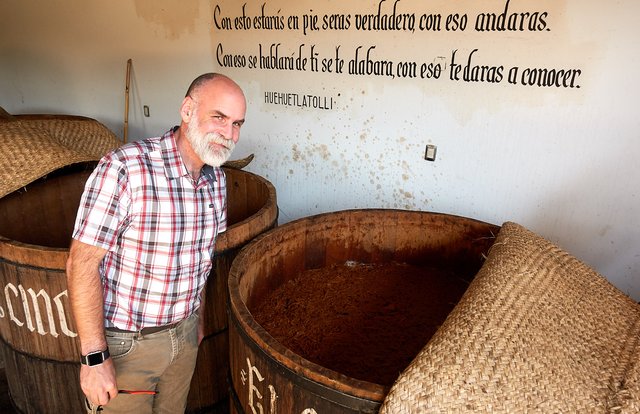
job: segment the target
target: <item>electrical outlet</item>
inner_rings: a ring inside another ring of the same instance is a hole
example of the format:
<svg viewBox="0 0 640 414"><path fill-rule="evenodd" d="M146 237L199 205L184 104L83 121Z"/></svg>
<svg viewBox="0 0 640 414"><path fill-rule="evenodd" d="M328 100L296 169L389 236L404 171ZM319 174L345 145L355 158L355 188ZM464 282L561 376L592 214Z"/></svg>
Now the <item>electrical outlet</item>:
<svg viewBox="0 0 640 414"><path fill-rule="evenodd" d="M435 161L437 148L436 146L431 144L427 144L426 146L424 158L428 161Z"/></svg>

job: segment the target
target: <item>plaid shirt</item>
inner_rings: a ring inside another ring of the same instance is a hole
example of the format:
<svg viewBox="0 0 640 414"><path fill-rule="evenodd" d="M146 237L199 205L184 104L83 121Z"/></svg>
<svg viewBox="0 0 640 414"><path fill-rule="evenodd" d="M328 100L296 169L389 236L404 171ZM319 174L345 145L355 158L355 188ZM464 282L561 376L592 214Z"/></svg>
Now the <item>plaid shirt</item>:
<svg viewBox="0 0 640 414"><path fill-rule="evenodd" d="M205 165L197 184L191 179L176 146L173 128L162 137L132 142L117 149L103 158L86 183L76 220L73 238L85 243L103 248L108 251L99 268L104 291L105 326L129 330L138 330L144 327L165 325L183 320L199 308L201 293L211 269L214 244L217 233L226 231L226 182L223 170Z"/></svg>

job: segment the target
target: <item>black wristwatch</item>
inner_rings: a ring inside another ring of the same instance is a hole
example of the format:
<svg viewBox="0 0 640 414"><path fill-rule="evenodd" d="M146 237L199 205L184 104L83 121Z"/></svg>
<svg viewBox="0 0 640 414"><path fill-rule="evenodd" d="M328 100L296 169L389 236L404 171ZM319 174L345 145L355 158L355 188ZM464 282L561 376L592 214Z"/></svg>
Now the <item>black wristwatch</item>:
<svg viewBox="0 0 640 414"><path fill-rule="evenodd" d="M101 364L110 357L109 349L105 349L107 350L93 352L86 355L81 355L81 363L88 366L95 366Z"/></svg>

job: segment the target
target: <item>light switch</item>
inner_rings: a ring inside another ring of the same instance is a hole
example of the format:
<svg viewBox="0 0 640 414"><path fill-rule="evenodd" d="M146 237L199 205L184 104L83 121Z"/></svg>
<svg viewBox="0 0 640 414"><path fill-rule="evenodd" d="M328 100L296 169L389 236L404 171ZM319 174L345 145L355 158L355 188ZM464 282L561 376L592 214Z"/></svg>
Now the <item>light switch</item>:
<svg viewBox="0 0 640 414"><path fill-rule="evenodd" d="M437 148L435 145L429 144L426 147L424 159L428 161L435 161Z"/></svg>

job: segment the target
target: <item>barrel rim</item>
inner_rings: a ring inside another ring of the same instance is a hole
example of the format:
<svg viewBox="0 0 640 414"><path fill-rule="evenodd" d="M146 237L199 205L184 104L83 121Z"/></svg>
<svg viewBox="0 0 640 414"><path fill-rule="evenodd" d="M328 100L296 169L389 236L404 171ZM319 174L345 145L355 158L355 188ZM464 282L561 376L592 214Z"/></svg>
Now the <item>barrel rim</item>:
<svg viewBox="0 0 640 414"><path fill-rule="evenodd" d="M234 312L241 327L254 342L264 347L268 354L277 361L300 374L309 376L316 381L342 392L380 402L388 392L390 387L366 381L356 379L324 367L308 360L288 349L269 334L253 317L240 295L240 270L248 260L253 248L269 238L274 238L305 223L315 222L331 215L336 220L355 213L382 214L423 215L427 213L431 215L462 219L467 222L499 227L483 221L471 218L449 214L434 212L393 209L373 209L352 209L329 212L301 218L282 225L258 236L244 247L234 261L229 272L229 306L232 313Z"/></svg>
<svg viewBox="0 0 640 414"><path fill-rule="evenodd" d="M375 407L376 412L382 404L384 395L380 398L372 398L369 396L362 396L352 393L342 392L336 388L332 387L309 376L301 376L299 371L289 366L281 365L277 367L279 374L284 376L295 385L306 390L315 395L324 398L328 398L327 391L332 392L330 400L338 405L359 410L358 412L369 413ZM246 341L251 341L256 348L256 353L264 356L269 359L272 358L267 349L256 343L246 331L238 329L238 317L231 312L229 316L231 327L237 330L237 335ZM355 379L353 383L373 384L368 382ZM231 389L235 392L232 385ZM385 395L388 391L389 390L385 390ZM325 367L321 369L327 370ZM229 379L233 382L233 378Z"/></svg>
<svg viewBox="0 0 640 414"><path fill-rule="evenodd" d="M243 170L237 170L244 174L247 174L267 187L268 193L267 202L254 214L230 226L225 232L218 234L214 248L214 254L219 255L226 251L242 245L264 231L264 229L272 227L276 221L278 213L275 187L266 179L256 174ZM69 247L52 247L22 242L8 238L0 234L0 259L24 265L60 270L65 270L67 259L69 255ZM248 229L251 231L239 231L240 227L244 230Z"/></svg>
<svg viewBox="0 0 640 414"><path fill-rule="evenodd" d="M245 170L235 170L247 174L263 184L267 189L268 193L267 202L254 214L239 222L233 224L224 232L218 234L214 248L214 254L220 254L228 250L245 244L263 232L267 228L273 227L273 224L277 221L278 213L276 191L274 185L265 178ZM240 227L251 230L247 232L237 231ZM233 170L224 166L223 170Z"/></svg>
<svg viewBox="0 0 640 414"><path fill-rule="evenodd" d="M65 270L66 266L66 262L69 254L69 248L65 248L51 247L26 243L10 239L4 236L0 235L0 260L8 261L22 265L26 265L43 268L58 270Z"/></svg>
<svg viewBox="0 0 640 414"><path fill-rule="evenodd" d="M493 226L498 230L499 226L476 219L450 214L436 212L393 209L351 209L328 212L301 218L282 225L258 236L245 246L235 259L230 269L228 282L230 311L235 313L241 327L251 339L264 348L268 355L299 374L305 375L320 383L333 388L340 392L375 401L382 401L390 388L382 385L356 379L319 365L302 357L287 348L274 338L254 319L240 295L240 270L249 260L249 256L254 248L268 238L274 238L305 223L314 222L330 216L337 220L341 217L359 213L376 214L401 214L406 216L426 214L461 219L469 223Z"/></svg>

